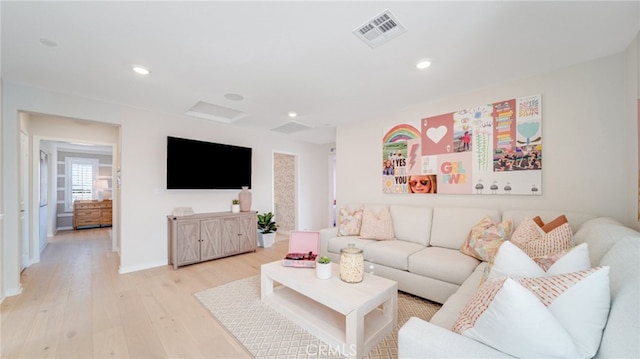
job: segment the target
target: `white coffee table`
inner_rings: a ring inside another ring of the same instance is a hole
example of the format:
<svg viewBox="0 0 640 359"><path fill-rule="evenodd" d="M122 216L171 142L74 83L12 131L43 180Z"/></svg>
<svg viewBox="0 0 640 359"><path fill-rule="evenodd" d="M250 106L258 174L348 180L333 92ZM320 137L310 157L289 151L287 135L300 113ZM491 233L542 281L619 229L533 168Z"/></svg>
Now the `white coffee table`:
<svg viewBox="0 0 640 359"><path fill-rule="evenodd" d="M284 267L280 261L261 265L261 300L327 344L329 348L314 348L350 357L360 358L365 355L392 331L397 321L397 282L366 273L364 279L361 283L352 284L341 281L339 277L339 268L337 264L332 264L333 278L325 280L317 279L313 268L302 268ZM282 284L274 286L275 282Z"/></svg>

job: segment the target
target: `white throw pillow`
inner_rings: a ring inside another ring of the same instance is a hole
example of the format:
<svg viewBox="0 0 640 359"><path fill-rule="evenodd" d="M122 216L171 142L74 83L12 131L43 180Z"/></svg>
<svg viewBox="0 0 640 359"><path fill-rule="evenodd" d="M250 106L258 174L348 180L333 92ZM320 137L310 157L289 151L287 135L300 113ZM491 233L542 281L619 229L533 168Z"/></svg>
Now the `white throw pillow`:
<svg viewBox="0 0 640 359"><path fill-rule="evenodd" d="M584 270L591 268L588 249L588 245L584 243L574 247L568 251L561 257L546 271L541 267L519 247L506 240L500 247L493 263L487 266L488 272L487 278L495 278L503 276L520 277L539 277L574 272Z"/></svg>
<svg viewBox="0 0 640 359"><path fill-rule="evenodd" d="M582 243L572 248L553 263L547 270L547 275L555 275L574 272L584 270L591 268L588 245L587 243Z"/></svg>
<svg viewBox="0 0 640 359"><path fill-rule="evenodd" d="M454 325L453 330L463 335L481 342L507 354L522 358L578 358L578 352L570 336L544 305L527 289L510 278L503 278L487 281L467 305Z"/></svg>
<svg viewBox="0 0 640 359"><path fill-rule="evenodd" d="M486 281L467 304L452 329L461 334L482 342L508 354L520 357L554 357L589 358L595 355L599 347L603 330L606 324L610 306L609 267L598 267L592 269L553 276L529 278L515 278L503 277Z"/></svg>
<svg viewBox="0 0 640 359"><path fill-rule="evenodd" d="M543 302L558 321L569 333L581 357L593 357L597 352L608 317L610 306L609 266L605 266L583 271L540 278L522 278L516 280L526 287Z"/></svg>

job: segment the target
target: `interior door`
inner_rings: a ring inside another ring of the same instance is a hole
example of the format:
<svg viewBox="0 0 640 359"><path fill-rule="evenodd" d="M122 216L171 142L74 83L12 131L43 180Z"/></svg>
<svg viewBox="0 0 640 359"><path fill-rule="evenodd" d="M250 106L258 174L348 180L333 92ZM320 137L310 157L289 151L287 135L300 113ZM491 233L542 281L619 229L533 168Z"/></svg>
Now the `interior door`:
<svg viewBox="0 0 640 359"><path fill-rule="evenodd" d="M21 253L20 268L22 272L29 264L29 192L28 188L29 178L29 143L28 136L24 133L20 131L20 142L19 183L20 191L19 189L20 223Z"/></svg>

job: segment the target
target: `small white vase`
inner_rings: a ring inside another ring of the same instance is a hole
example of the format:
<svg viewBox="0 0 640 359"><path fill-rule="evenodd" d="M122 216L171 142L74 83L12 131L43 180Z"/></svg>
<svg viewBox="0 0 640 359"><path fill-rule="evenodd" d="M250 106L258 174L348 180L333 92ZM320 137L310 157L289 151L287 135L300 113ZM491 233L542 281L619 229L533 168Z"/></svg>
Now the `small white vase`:
<svg viewBox="0 0 640 359"><path fill-rule="evenodd" d="M238 204L232 204L231 208L231 212L234 213L239 213L240 211L240 205Z"/></svg>
<svg viewBox="0 0 640 359"><path fill-rule="evenodd" d="M316 273L316 277L320 279L330 279L332 276L332 264L330 263L320 263L316 262L316 268L315 266Z"/></svg>

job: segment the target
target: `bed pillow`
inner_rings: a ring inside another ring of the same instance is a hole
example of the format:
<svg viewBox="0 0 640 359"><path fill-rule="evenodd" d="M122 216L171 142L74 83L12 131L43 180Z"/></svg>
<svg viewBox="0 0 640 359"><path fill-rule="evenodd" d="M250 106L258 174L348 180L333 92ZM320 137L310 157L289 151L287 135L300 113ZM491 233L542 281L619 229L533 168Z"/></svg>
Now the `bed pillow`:
<svg viewBox="0 0 640 359"><path fill-rule="evenodd" d="M610 307L609 267L599 267L555 276L531 278L517 278L503 277L486 281L466 305L452 328L456 332L484 343L508 354L518 357L593 357L598 349Z"/></svg>
<svg viewBox="0 0 640 359"><path fill-rule="evenodd" d="M526 252L532 258L544 257L555 254L570 249L573 245L573 233L570 225L566 222L560 225L546 233L542 229L535 221L530 218L526 217L515 230L511 237L511 241Z"/></svg>
<svg viewBox="0 0 640 359"><path fill-rule="evenodd" d="M491 262L495 256L502 243L510 238L513 227L513 221L509 218L497 224L488 216L481 220L478 224L474 225L460 249L461 252L480 260Z"/></svg>
<svg viewBox="0 0 640 359"><path fill-rule="evenodd" d="M360 234L360 229L361 229L363 209L361 207L354 210L350 210L346 208L340 208L338 216L338 236L356 236Z"/></svg>
<svg viewBox="0 0 640 359"><path fill-rule="evenodd" d="M384 240L391 240L395 239L394 235L391 215L389 209L386 207L382 208L377 214L371 209L365 206L363 211L362 220L362 224L360 232L360 237L365 239Z"/></svg>

